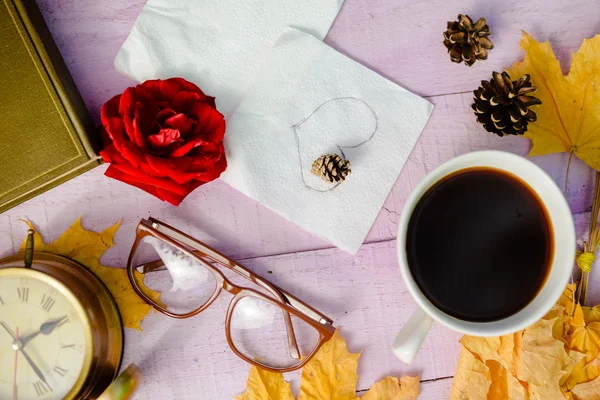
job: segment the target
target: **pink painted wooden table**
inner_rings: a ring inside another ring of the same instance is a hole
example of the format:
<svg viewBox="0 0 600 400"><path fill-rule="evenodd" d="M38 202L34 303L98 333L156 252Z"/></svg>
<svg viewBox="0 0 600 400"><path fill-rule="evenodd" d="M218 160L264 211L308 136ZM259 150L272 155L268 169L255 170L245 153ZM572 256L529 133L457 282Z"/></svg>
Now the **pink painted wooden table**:
<svg viewBox="0 0 600 400"><path fill-rule="evenodd" d="M422 374L422 398L436 400L448 397L458 355L460 335L435 324L414 364L404 365L389 351L396 332L416 307L400 278L395 255L395 234L399 214L412 187L431 169L457 155L480 149L498 149L526 155L530 144L522 138L498 138L483 131L475 122L470 110L471 92L480 82L520 58L519 43L522 28L541 40L550 39L566 71L570 63L570 52L578 48L583 38L600 33L600 3L596 0L575 0L567 2L537 0L475 1L450 2L446 0L346 0L326 41L335 48L403 86L429 99L437 107L361 250L353 258L300 229L219 181L196 191L177 209L129 186L104 178L102 166L0 215L0 257L17 251L27 229L19 218L34 220L46 240L54 240L81 214L85 228L102 230L121 218L124 222L116 237L116 246L103 257L104 264L123 268L133 239L134 227L141 218L152 215L193 234L243 262L259 274L267 275L275 282L334 318L353 352L363 351L359 369L358 390L366 390L376 381L387 375ZM144 332L128 331L124 363L137 362L147 376L137 399L229 399L243 391L249 366L232 354L225 341L223 325L227 302L224 298L198 317L178 322L158 315L149 316L143 323ZM133 83L117 73L112 68L113 59L142 7L145 0L37 0L47 22L91 112L98 121L100 104ZM487 61L468 67L451 63L441 42L446 22L461 13L487 17L496 47ZM575 218L579 238L587 228L591 198L592 174L585 165L576 160L571 172L568 196ZM566 156L555 155L533 160L553 176L560 185L564 184ZM600 272L591 276L589 302L600 302ZM286 376L297 389L299 378L297 373Z"/></svg>

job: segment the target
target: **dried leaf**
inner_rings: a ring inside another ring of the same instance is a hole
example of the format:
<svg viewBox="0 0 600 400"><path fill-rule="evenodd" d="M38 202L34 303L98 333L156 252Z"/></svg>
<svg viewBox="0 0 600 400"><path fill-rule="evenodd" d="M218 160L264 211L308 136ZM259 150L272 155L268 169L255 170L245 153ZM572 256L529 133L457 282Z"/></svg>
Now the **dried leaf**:
<svg viewBox="0 0 600 400"><path fill-rule="evenodd" d="M591 362L600 352L600 322L593 322L586 324L583 311L581 306L577 303L575 313L570 325L569 335L567 338L567 342L570 348L576 351L587 354L587 360Z"/></svg>
<svg viewBox="0 0 600 400"><path fill-rule="evenodd" d="M600 106L600 35L584 40L577 53L573 54L570 71L567 76L563 76L560 65L553 52L549 42L539 43L524 31L520 47L526 52L524 60L514 65L506 71L515 79L529 73L533 85L537 87L536 95L543 103L536 109L537 121L530 124L525 136L533 141L533 146L529 155L534 156L560 152L572 152L594 169L600 170L600 154L597 150L600 146L600 114L598 110Z"/></svg>
<svg viewBox="0 0 600 400"><path fill-rule="evenodd" d="M248 375L246 392L240 396L235 397L238 400L294 400L289 383L285 381L282 374L271 372L252 366Z"/></svg>
<svg viewBox="0 0 600 400"><path fill-rule="evenodd" d="M590 382L577 385L571 392L575 400L585 400L600 399L600 377Z"/></svg>
<svg viewBox="0 0 600 400"><path fill-rule="evenodd" d="M399 379L395 377L387 377L380 381L374 384L372 388L360 399L363 400L416 400L420 393L419 389L420 381L419 375L414 377L408 376Z"/></svg>
<svg viewBox="0 0 600 400"><path fill-rule="evenodd" d="M358 378L357 370L360 353L355 354L348 352L345 341L340 335L338 330L328 342L324 344L314 357L309 361L303 369L300 390L300 400L311 400L315 399L326 400L344 400L348 399L352 400L356 399L355 391Z"/></svg>
<svg viewBox="0 0 600 400"><path fill-rule="evenodd" d="M487 399L487 395L491 384L491 378L489 378L489 369L481 360L477 358L464 346L461 351L457 368L453 380L450 396L450 400L460 400L483 399Z"/></svg>
<svg viewBox="0 0 600 400"><path fill-rule="evenodd" d="M512 400L523 400L528 399L527 389L516 378L498 362L493 360L488 360L485 365L489 368L489 375L491 382L486 400L504 400L508 398Z"/></svg>
<svg viewBox="0 0 600 400"><path fill-rule="evenodd" d="M558 303L548 312L544 318L525 329L511 335L484 338L465 336L461 339L462 349L451 392L451 399L471 400L478 399L490 400L519 399L527 400L540 399L594 400L600 398L596 392L600 373L600 354L590 359L598 345L595 339L599 334L597 327L600 306L590 307L573 306L573 313L566 312L565 307L571 307L575 286L569 285Z"/></svg>
<svg viewBox="0 0 600 400"><path fill-rule="evenodd" d="M582 307L585 322L588 324L592 322L600 322L600 306L598 305L597 305L593 307L585 307L587 306Z"/></svg>
<svg viewBox="0 0 600 400"><path fill-rule="evenodd" d="M141 330L140 322L153 308L145 303L134 291L129 282L125 269L107 267L100 264L100 258L108 248L114 246L113 238L120 225L120 221L100 233L86 230L81 226L81 216L60 237L50 244L45 244L40 234L36 231L35 236L34 249L64 256L74 260L86 267L98 277L107 287L115 299L125 327ZM155 293L153 298L158 301L160 294ZM25 221L31 229L35 229L29 221ZM26 239L21 246L21 251L25 249ZM141 279L138 273L137 279Z"/></svg>
<svg viewBox="0 0 600 400"><path fill-rule="evenodd" d="M303 368L300 389L300 400L359 400L355 393L358 377L357 370L360 353L356 354L351 353L347 350L345 341L340 335L338 330L327 343L322 346L317 353ZM242 395L235 398L239 400L293 400L289 385L284 379L282 373L273 373L251 367L246 392ZM361 399L370 400L415 400L419 394L419 376L398 378L388 377L375 384Z"/></svg>
<svg viewBox="0 0 600 400"><path fill-rule="evenodd" d="M556 390L559 388L558 381L562 375L562 370L566 363L570 362L570 358L565 350L563 341L555 337L555 328L557 324L557 318L549 320L541 320L524 330L522 347L520 351L519 360L517 364L516 375L518 379L540 387L546 386L555 376L559 375L555 382ZM561 330L558 336L560 338Z"/></svg>

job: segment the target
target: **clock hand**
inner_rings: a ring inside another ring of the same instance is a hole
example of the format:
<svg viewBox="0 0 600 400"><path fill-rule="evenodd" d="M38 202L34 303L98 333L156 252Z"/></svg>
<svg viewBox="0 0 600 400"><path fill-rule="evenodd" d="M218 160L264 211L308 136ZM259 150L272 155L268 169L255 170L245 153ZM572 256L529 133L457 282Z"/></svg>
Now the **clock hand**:
<svg viewBox="0 0 600 400"><path fill-rule="evenodd" d="M13 384L13 400L17 400L18 396L17 391L17 376L18 356L18 351L19 350L15 351L14 367ZM19 327L17 327L16 330L16 336L18 339L19 335Z"/></svg>
<svg viewBox="0 0 600 400"><path fill-rule="evenodd" d="M26 351L24 349L17 347L16 350L20 350L22 354L25 358L31 367L39 378L41 380L49 386L48 382L46 380L44 375L40 369L30 357ZM13 344L13 348L15 347Z"/></svg>
<svg viewBox="0 0 600 400"><path fill-rule="evenodd" d="M0 324L7 332L13 339L16 339L16 337L12 330L10 328L4 321L0 321Z"/></svg>
<svg viewBox="0 0 600 400"><path fill-rule="evenodd" d="M68 316L64 316L60 318L53 321L48 321L42 324L39 331L35 332L24 337L20 339L20 343L22 348L29 342L40 334L49 335L53 332L55 328L59 326L64 320L68 318ZM13 344L17 341L15 340Z"/></svg>
<svg viewBox="0 0 600 400"><path fill-rule="evenodd" d="M44 383L48 384L46 380L44 375L40 369L30 357L26 351L22 348L20 340L16 336L12 331L8 325L3 321L1 321L0 324L9 334L14 340L12 346L13 349L17 351L21 351L22 354L36 374Z"/></svg>

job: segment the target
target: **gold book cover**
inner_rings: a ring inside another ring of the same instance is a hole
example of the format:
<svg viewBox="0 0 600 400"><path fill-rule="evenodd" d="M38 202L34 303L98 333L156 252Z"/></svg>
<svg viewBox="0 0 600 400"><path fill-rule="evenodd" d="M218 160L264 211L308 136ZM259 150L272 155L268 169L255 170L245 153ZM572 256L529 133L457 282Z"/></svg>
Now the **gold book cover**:
<svg viewBox="0 0 600 400"><path fill-rule="evenodd" d="M102 163L96 152L100 136L54 42L35 1L31 0L0 0L0 111L0 213L72 178Z"/></svg>

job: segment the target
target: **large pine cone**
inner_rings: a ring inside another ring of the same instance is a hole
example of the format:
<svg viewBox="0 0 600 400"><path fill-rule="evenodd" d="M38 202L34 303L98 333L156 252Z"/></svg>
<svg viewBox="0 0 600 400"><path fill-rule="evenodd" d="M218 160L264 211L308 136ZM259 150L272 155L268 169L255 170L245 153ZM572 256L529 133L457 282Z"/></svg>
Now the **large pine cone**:
<svg viewBox="0 0 600 400"><path fill-rule="evenodd" d="M486 60L488 56L488 50L493 49L493 44L488 37L492 35L484 17L480 18L475 24L469 16L460 14L457 21L448 21L447 25L447 29L444 33L444 44L447 48L451 61L458 63L463 62L469 66L473 65L477 59L482 60Z"/></svg>
<svg viewBox="0 0 600 400"><path fill-rule="evenodd" d="M313 162L311 172L329 183L336 183L345 180L346 176L351 173L350 164L350 160L345 160L337 154L328 154L320 157Z"/></svg>
<svg viewBox="0 0 600 400"><path fill-rule="evenodd" d="M507 72L493 72L493 77L491 81L481 81L481 85L474 93L474 102L472 106L478 123L482 124L485 129L500 136L509 135L521 135L525 133L529 122L537 121L537 115L528 107L542 103L539 99L525 94L533 92L537 89L530 82L530 77L527 73L517 81L512 81Z"/></svg>

